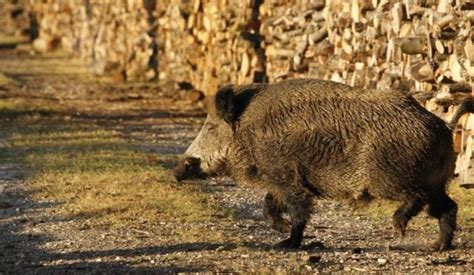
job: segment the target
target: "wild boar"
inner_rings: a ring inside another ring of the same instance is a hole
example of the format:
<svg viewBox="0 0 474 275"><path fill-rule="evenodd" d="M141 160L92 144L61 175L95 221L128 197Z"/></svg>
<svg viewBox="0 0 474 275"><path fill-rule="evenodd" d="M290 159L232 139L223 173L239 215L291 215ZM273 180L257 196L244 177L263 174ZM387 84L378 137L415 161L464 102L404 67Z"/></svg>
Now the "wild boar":
<svg viewBox="0 0 474 275"><path fill-rule="evenodd" d="M446 122L424 109L413 97L394 91L385 92L360 89L328 81L309 79L292 79L273 84L257 84L237 86L228 85L218 90L209 107L207 118L200 132L174 168L174 175L178 181L195 177L201 178L229 176L238 182L246 182L267 190L264 213L275 229L285 232L291 227L290 237L278 244L284 248L297 248L301 245L304 229L312 211L312 201L316 198L326 198L340 200L369 201L373 198L382 198L402 202L393 215L393 228L403 236L409 220L418 214L426 204L428 213L439 221L439 238L433 245L434 250L444 250L451 247L456 224L457 204L445 193L446 185L454 175L455 155L453 149L452 130ZM289 213L290 222L283 219L282 212ZM465 112L470 111L465 109L456 115L453 123Z"/></svg>

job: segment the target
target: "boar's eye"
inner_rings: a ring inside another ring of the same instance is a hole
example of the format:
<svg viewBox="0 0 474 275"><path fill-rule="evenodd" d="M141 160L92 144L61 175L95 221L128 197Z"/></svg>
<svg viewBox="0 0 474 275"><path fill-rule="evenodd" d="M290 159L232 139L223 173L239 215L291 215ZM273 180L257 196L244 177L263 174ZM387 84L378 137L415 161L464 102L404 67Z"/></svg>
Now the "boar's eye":
<svg viewBox="0 0 474 275"><path fill-rule="evenodd" d="M214 132L216 128L216 125L212 124L208 124L207 129L208 132Z"/></svg>

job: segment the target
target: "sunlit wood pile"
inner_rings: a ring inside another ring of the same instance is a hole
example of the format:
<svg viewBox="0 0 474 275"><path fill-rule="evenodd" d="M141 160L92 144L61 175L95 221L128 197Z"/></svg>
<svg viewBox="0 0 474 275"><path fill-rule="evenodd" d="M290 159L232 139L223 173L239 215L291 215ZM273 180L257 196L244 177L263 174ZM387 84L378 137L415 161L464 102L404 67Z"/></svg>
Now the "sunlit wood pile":
<svg viewBox="0 0 474 275"><path fill-rule="evenodd" d="M6 34L19 36L23 35L27 33L31 33L31 25L35 23L32 22L33 16L30 16L27 7L28 0L0 0L0 31Z"/></svg>
<svg viewBox="0 0 474 275"><path fill-rule="evenodd" d="M126 1L78 0L60 1L46 0L42 1L32 0L29 9L36 17L39 25L39 37L33 41L33 48L40 52L50 51L60 44L66 49L75 53L89 63L93 72L99 75L110 74L118 80L151 80L157 78L156 67L156 28L153 13L157 7L155 1Z"/></svg>
<svg viewBox="0 0 474 275"><path fill-rule="evenodd" d="M158 23L159 28L158 35L160 54L160 79L171 79L190 83L196 88L212 94L222 83L249 83L263 79L264 75L263 65L264 61L255 50L251 37L244 39L245 35L250 36L251 32L258 32L258 18L252 15L253 10L259 12L255 2L249 1L229 1L195 0L190 1L168 0L159 8ZM263 57L263 49L259 54Z"/></svg>

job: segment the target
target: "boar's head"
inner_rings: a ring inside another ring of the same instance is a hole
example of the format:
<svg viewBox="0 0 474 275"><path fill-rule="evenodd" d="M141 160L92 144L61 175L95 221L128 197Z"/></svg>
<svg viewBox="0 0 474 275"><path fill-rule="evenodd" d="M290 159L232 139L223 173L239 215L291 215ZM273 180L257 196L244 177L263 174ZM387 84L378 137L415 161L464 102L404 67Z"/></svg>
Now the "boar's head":
<svg viewBox="0 0 474 275"><path fill-rule="evenodd" d="M234 132L240 116L244 111L246 107L255 94L257 85L245 87L236 87L229 85L218 90L215 96L211 98L208 104L208 114L200 132L172 170L177 181L188 179L199 178L204 179L210 177L227 175L228 171L226 166L229 153L233 142Z"/></svg>

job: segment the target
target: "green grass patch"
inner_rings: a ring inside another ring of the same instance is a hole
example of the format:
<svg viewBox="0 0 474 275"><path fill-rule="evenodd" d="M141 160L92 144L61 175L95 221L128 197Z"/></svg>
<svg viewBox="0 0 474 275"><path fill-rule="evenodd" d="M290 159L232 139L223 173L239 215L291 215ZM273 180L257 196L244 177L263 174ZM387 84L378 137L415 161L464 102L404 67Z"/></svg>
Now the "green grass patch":
<svg viewBox="0 0 474 275"><path fill-rule="evenodd" d="M221 208L211 197L200 189L199 185L189 185L179 186L175 184L167 168L170 156L146 153L123 134L115 130L84 121L62 121L60 117L21 116L8 123L7 143L10 145L1 153L0 157L12 157L27 170L26 182L34 189L34 199L48 199L59 203L62 215L71 218L86 219L93 224L101 225L105 224L119 227L142 223L152 224L156 222L187 222L202 221L231 216L229 210ZM11 110L12 106L0 101L0 111Z"/></svg>

